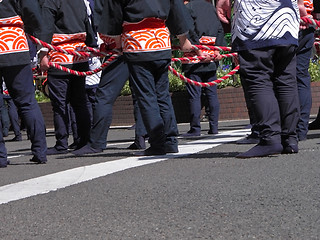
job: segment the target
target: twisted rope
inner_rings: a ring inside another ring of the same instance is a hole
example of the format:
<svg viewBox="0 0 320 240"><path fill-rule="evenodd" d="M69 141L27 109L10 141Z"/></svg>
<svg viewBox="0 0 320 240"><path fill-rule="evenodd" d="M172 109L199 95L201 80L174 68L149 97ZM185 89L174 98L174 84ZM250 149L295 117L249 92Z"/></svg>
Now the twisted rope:
<svg viewBox="0 0 320 240"><path fill-rule="evenodd" d="M316 20L312 18L306 17L301 17L301 21L302 21L317 28L320 27L320 21Z"/></svg>
<svg viewBox="0 0 320 240"><path fill-rule="evenodd" d="M200 87L210 87L214 85L218 84L227 79L236 73L239 69L239 65L234 68L234 69L224 76L218 79L211 82L198 82L190 79L184 76L178 72L173 68L170 65L169 67L169 71L173 73L174 75L178 77L183 81L189 84Z"/></svg>
<svg viewBox="0 0 320 240"><path fill-rule="evenodd" d="M60 65L56 63L49 62L49 66L53 67L60 70L73 75L80 76L87 76L95 74L99 72L108 66L111 62L115 60L119 55L114 54L99 67L91 71L88 71L82 72L70 69L66 67Z"/></svg>

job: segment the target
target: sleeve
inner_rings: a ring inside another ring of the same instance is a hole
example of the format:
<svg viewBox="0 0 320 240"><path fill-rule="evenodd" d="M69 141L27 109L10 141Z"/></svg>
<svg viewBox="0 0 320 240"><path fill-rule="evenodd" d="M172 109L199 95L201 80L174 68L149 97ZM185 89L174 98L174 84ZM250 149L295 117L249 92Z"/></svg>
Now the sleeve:
<svg viewBox="0 0 320 240"><path fill-rule="evenodd" d="M104 0L95 0L94 12L93 13L95 26L96 28L96 30L99 25L101 16L102 16L104 4Z"/></svg>
<svg viewBox="0 0 320 240"><path fill-rule="evenodd" d="M195 19L196 17L191 7L190 9L187 4L186 11L186 18L189 28L188 38L191 42L192 44L197 45L201 43L199 41L200 37L196 30L195 23Z"/></svg>
<svg viewBox="0 0 320 240"><path fill-rule="evenodd" d="M24 28L25 32L29 34L42 40L43 40L43 32L44 28L43 21L41 16L41 12L38 0L20 0L18 3L21 17L24 23Z"/></svg>
<svg viewBox="0 0 320 240"><path fill-rule="evenodd" d="M97 41L98 41L97 34L94 23L93 16L88 14L93 14L91 10L92 10L91 6L90 5L86 5L84 1L83 2L85 7L87 11L86 12L85 24L86 32L86 38L85 42L87 46L93 47L97 47L98 46ZM88 12L87 8L90 8L90 12Z"/></svg>
<svg viewBox="0 0 320 240"><path fill-rule="evenodd" d="M104 35L109 36L119 36L122 34L123 14L123 1L119 0L105 0L103 5L103 9L102 14L101 14L99 23L98 32Z"/></svg>
<svg viewBox="0 0 320 240"><path fill-rule="evenodd" d="M170 31L172 35L180 35L187 34L190 27L188 24L186 17L187 12L182 0L170 0L170 9L166 24Z"/></svg>
<svg viewBox="0 0 320 240"><path fill-rule="evenodd" d="M51 43L53 35L55 31L55 21L57 14L59 6L59 5L56 1L50 0L45 0L44 4L43 2L42 11L43 20L46 24L46 27L44 31L44 41L48 43Z"/></svg>

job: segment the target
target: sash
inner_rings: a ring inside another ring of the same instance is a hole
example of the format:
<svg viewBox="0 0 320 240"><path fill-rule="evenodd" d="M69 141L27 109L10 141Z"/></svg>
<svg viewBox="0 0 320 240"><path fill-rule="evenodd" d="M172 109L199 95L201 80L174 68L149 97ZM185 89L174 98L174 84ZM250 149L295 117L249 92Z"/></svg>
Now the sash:
<svg viewBox="0 0 320 240"><path fill-rule="evenodd" d="M21 52L25 52L29 51L29 49L26 36L23 29L23 22L21 18L19 16L15 16L15 17L0 19L0 55Z"/></svg>
<svg viewBox="0 0 320 240"><path fill-rule="evenodd" d="M86 38L86 33L78 33L74 34L54 34L52 40L51 44L55 46L57 46L65 50L78 51L85 51L86 49L86 44L84 43ZM68 64L79 63L88 61L89 58L84 56L76 56L58 52L56 51L50 51L49 54L49 60L52 62L62 64Z"/></svg>
<svg viewBox="0 0 320 240"><path fill-rule="evenodd" d="M203 45L209 45L211 46L215 45L216 37L204 36L202 36L199 40L200 44ZM197 56L193 53L184 53L184 56L187 57L194 57ZM214 50L203 50L201 51L212 55L214 54ZM190 63L198 63L201 61L199 60L191 60Z"/></svg>
<svg viewBox="0 0 320 240"><path fill-rule="evenodd" d="M130 23L126 22L123 24L122 45L123 52L131 53L148 52L170 50L171 48L170 34L169 31L165 25L165 21L157 18L147 18L137 23Z"/></svg>

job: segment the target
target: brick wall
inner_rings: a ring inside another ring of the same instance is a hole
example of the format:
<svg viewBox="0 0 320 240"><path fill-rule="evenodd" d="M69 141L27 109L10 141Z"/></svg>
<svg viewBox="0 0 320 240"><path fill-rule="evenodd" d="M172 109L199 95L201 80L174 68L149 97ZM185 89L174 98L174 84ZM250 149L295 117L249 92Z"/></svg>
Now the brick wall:
<svg viewBox="0 0 320 240"><path fill-rule="evenodd" d="M218 94L220 105L220 113L219 120L226 120L247 119L248 115L245 102L243 93L242 88L238 88L228 87L229 88L219 89ZM114 105L113 112L113 117L112 126L128 126L134 124L133 109L132 99L131 96L122 96L118 97ZM189 111L187 98L187 94L184 92L176 92L172 94L172 102L174 107L177 120L178 123L189 122ZM320 104L320 82L312 83L312 96L313 102L311 111L311 115L317 115ZM45 120L47 128L53 128L53 117L51 105L50 103L42 103L39 104Z"/></svg>

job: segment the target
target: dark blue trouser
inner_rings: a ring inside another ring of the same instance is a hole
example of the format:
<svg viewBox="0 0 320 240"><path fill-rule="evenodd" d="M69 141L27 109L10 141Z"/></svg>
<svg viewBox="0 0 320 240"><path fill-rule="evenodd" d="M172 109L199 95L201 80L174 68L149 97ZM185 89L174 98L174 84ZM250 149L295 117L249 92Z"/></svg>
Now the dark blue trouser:
<svg viewBox="0 0 320 240"><path fill-rule="evenodd" d="M129 78L129 72L127 64L124 61L123 57L121 56L114 62L105 69L103 70L99 84L99 85L96 91L95 100L93 111L93 123L92 128L90 134L90 143L91 147L98 149L105 149L107 144L107 137L110 126L112 122L112 109L113 105L120 93L124 85ZM140 136L144 136L146 131L139 113L135 113L136 125L136 135L141 134Z"/></svg>
<svg viewBox="0 0 320 240"><path fill-rule="evenodd" d="M171 60L155 60L157 61L135 62L130 62L128 63L130 74L132 78L132 86L134 90L136 98L138 102L143 121L149 136L149 142L152 148L164 149L166 147L174 149L177 148L178 143L176 137L178 134L178 130L175 116L169 91L168 68Z"/></svg>
<svg viewBox="0 0 320 240"><path fill-rule="evenodd" d="M297 144L296 126L299 118L299 103L297 90L296 73L296 58L294 46L282 46L280 47L272 47L239 52L240 72L243 82L245 80L248 97L251 102L257 122L256 123L259 130L261 139L260 144L275 144L279 143L288 144Z"/></svg>
<svg viewBox="0 0 320 240"><path fill-rule="evenodd" d="M90 124L90 118L88 109L86 104L85 81L85 77L81 77L73 75L54 75L48 74L48 78L49 94L51 102L53 108L55 133L56 141L55 148L59 150L64 150L68 149L68 138L69 134L68 132L69 120L68 103L70 102L76 117L77 129L78 134L79 138L79 147L83 146L87 143L89 138Z"/></svg>
<svg viewBox="0 0 320 240"><path fill-rule="evenodd" d="M10 120L13 131L15 135L15 136L20 137L21 134L20 131L19 117L17 108L16 107L12 98L11 97L9 98L4 98L4 100L7 104L8 108L8 113Z"/></svg>
<svg viewBox="0 0 320 240"><path fill-rule="evenodd" d="M94 86L86 87L86 102L90 118L90 127L92 126L93 120L93 107L95 100L95 95L97 87L97 85ZM80 140L78 134L76 118L73 108L72 108L69 103L68 109L69 111L69 136L71 132L72 132L74 143L75 144L79 144Z"/></svg>
<svg viewBox="0 0 320 240"><path fill-rule="evenodd" d="M186 86L189 98L190 116L190 132L195 133L200 133L201 129L200 121L201 113L201 97L202 91L201 87L195 86L191 84L187 84ZM209 113L209 127L211 132L216 133L218 132L218 126L219 114L220 106L217 93L217 85L212 85L214 86L204 88L205 95L208 101ZM198 82L210 82L216 80L216 74L213 70L212 72L206 72L198 73L186 74L186 77Z"/></svg>
<svg viewBox="0 0 320 240"><path fill-rule="evenodd" d="M0 97L2 102L1 103L1 108L0 106L1 114L1 120L2 132L3 136L8 136L10 124L10 120L7 107L4 100L3 95L4 94L0 93Z"/></svg>
<svg viewBox="0 0 320 240"><path fill-rule="evenodd" d="M91 86L87 86L87 84L85 88L86 90L86 100L88 111L89 109L90 119L90 120L92 126L93 118L93 108L95 101L95 96L98 85Z"/></svg>
<svg viewBox="0 0 320 240"><path fill-rule="evenodd" d="M311 82L311 78L308 70L313 46L314 42L314 28L309 28L304 30L300 30L299 35L299 45L297 51L297 78L298 90L300 105L300 118L297 127L297 133L299 140L306 139L308 130L308 126L310 113L312 105L311 86L310 87Z"/></svg>
<svg viewBox="0 0 320 240"><path fill-rule="evenodd" d="M7 166L7 152L5 146L5 142L3 136L3 125L1 122L0 127L0 166ZM0 102L0 109L2 109L6 106L4 106L4 101L1 93Z"/></svg>
<svg viewBox="0 0 320 240"><path fill-rule="evenodd" d="M33 77L31 68L30 63L26 65L14 66L10 67L0 68L0 78L3 77L9 92L16 106L19 110L21 114L21 117L25 124L28 132L30 135L31 145L31 149L32 153L38 160L42 161L46 161L46 153L47 149L46 142L46 131L43 117L40 109L35 98L35 89L33 85ZM2 131L0 131L0 159L6 158L6 152L3 140Z"/></svg>

